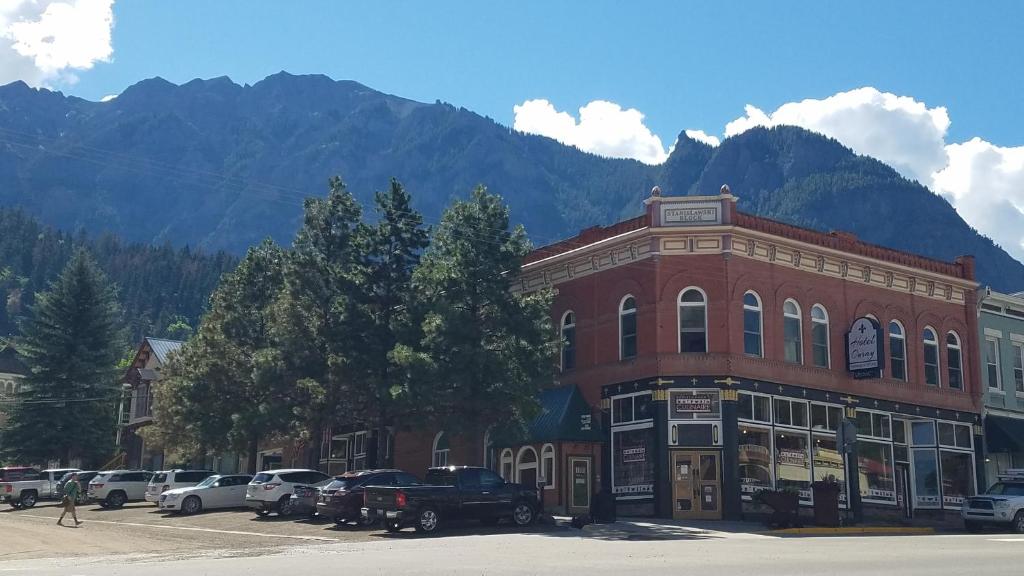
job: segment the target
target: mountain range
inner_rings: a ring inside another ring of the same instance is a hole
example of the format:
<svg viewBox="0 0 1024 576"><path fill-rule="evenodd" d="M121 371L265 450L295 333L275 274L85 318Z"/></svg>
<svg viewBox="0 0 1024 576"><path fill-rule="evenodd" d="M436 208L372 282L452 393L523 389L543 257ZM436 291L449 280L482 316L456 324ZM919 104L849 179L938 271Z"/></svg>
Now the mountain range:
<svg viewBox="0 0 1024 576"><path fill-rule="evenodd" d="M141 81L109 101L93 102L17 82L0 87L0 205L19 207L60 230L115 234L129 241L238 253L268 235L288 245L299 222L304 197L326 193L328 177L339 174L365 207L392 176L406 184L428 223L435 223L446 204L482 183L506 198L515 221L524 224L535 244L547 244L593 225L606 224L638 214L652 186L659 185L666 194L714 194L727 183L744 211L820 230L843 229L869 242L948 260L962 254L976 255L979 280L1003 291L1024 289L1024 266L965 223L946 200L875 159L858 155L832 139L794 127L750 130L711 147L681 134L667 162L656 166L593 155L544 137L516 132L490 119L446 103L423 103L385 94L351 81L336 81L321 75L297 76L281 72L252 85L239 85L224 77L176 85L159 78Z"/></svg>

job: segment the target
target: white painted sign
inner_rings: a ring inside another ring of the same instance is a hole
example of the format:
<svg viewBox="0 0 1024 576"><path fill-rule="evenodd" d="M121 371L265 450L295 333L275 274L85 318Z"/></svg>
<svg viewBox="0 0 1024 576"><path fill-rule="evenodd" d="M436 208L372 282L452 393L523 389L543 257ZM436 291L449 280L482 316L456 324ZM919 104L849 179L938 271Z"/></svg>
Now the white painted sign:
<svg viewBox="0 0 1024 576"><path fill-rule="evenodd" d="M716 202L679 202L677 203L663 203L661 207L661 226L692 226L721 224L720 204Z"/></svg>

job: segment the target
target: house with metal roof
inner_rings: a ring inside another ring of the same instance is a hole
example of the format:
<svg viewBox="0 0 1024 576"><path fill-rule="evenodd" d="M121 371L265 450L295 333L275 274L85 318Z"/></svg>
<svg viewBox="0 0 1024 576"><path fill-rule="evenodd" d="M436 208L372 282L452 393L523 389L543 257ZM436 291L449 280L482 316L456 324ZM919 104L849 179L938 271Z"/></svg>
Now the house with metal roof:
<svg viewBox="0 0 1024 576"><path fill-rule="evenodd" d="M125 454L125 467L138 469L159 470L165 466L163 449L148 449L139 431L153 422L153 411L154 389L158 385L161 375L161 370L168 362L172 354L179 350L183 343L179 341L145 337L141 343L129 367L121 380L123 392L119 407L119 416L117 442L118 446Z"/></svg>

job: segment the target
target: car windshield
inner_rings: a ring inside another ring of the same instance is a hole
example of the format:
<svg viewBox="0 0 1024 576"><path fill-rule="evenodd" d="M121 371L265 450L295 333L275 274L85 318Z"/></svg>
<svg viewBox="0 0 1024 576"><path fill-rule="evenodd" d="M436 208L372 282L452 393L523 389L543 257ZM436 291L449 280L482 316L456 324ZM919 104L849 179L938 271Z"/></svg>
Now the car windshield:
<svg viewBox="0 0 1024 576"><path fill-rule="evenodd" d="M164 483L167 479L167 473L156 473L152 478L151 482L155 484Z"/></svg>
<svg viewBox="0 0 1024 576"><path fill-rule="evenodd" d="M1015 496L1024 496L1024 482L998 482L989 489L986 494L992 495Z"/></svg>
<svg viewBox="0 0 1024 576"><path fill-rule="evenodd" d="M208 487L215 483L216 481L220 479L220 476L213 475L215 476L210 476L205 479L198 484L197 483L197 487L201 488Z"/></svg>
<svg viewBox="0 0 1024 576"><path fill-rule="evenodd" d="M111 475L107 474L97 474L97 475L93 477L90 483L99 483L103 481Z"/></svg>
<svg viewBox="0 0 1024 576"><path fill-rule="evenodd" d="M361 479L357 478L335 478L326 486L326 490L330 491L349 490L360 484Z"/></svg>
<svg viewBox="0 0 1024 576"><path fill-rule="evenodd" d="M456 485L456 472L445 469L441 469L437 470L429 470L425 478L425 483L429 485L442 486L452 486Z"/></svg>
<svg viewBox="0 0 1024 576"><path fill-rule="evenodd" d="M270 473L259 473L253 478L252 483L266 483L274 478L274 474Z"/></svg>

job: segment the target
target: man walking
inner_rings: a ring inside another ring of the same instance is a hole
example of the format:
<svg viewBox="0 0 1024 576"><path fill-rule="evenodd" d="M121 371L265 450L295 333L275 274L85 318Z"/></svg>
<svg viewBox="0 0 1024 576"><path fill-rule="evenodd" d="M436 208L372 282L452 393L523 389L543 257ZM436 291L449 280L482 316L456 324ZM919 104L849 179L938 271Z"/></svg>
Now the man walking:
<svg viewBox="0 0 1024 576"><path fill-rule="evenodd" d="M61 526L63 519L67 513L71 514L76 527L82 522L77 519L76 510L77 500L81 491L77 473L73 473L69 481L65 484L63 501L64 509L56 523Z"/></svg>

